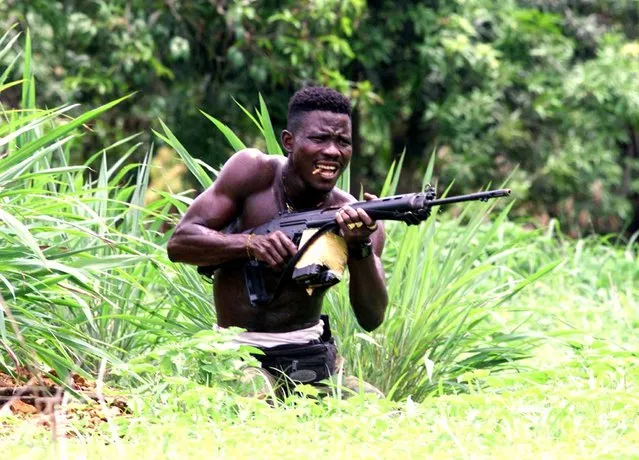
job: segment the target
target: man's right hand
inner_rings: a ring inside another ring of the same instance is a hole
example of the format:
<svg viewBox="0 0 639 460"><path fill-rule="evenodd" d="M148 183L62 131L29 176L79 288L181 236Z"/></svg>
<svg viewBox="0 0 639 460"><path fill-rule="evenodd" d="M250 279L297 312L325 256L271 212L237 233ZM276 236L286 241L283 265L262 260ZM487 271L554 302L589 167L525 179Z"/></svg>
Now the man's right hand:
<svg viewBox="0 0 639 460"><path fill-rule="evenodd" d="M247 235L246 247L248 254L257 260L265 262L273 269L282 269L287 261L296 254L297 248L293 242L281 231L277 231L266 235Z"/></svg>

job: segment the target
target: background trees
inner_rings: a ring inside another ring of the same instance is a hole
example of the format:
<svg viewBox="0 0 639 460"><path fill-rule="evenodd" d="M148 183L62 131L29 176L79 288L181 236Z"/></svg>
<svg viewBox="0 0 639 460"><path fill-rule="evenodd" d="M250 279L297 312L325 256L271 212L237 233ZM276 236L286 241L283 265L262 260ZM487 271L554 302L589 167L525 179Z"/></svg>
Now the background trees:
<svg viewBox="0 0 639 460"><path fill-rule="evenodd" d="M636 41L639 10L635 2L599 0L409 1L399 4L390 1L334 0L292 2L244 1L43 1L18 2L11 0L0 5L5 29L14 22L29 26L34 37L35 69L41 105L56 106L71 99L95 106L133 91L138 93L91 127L107 142L133 132L149 133L159 117L169 123L189 150L213 165L222 163L232 151L198 111L199 107L259 144L258 133L234 102L251 107L260 92L268 102L276 129L284 127L287 99L301 84L327 84L350 94L355 102L356 154L353 184L378 189L391 161L405 149L407 167L398 191L418 188L428 157L435 151L439 182L455 181L454 192L468 191L509 178L519 200L517 213L543 221L556 216L574 234L585 231L619 231L637 215L639 154L637 149L639 45ZM19 93L2 92L3 104L17 106ZM639 228L636 216L630 230Z"/></svg>

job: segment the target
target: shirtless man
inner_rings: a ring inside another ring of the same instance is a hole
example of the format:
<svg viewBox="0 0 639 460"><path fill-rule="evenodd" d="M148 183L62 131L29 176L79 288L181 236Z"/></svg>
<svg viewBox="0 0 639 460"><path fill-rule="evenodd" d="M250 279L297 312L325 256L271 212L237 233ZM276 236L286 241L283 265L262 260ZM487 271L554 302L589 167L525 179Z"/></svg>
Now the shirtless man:
<svg viewBox="0 0 639 460"><path fill-rule="evenodd" d="M234 154L225 165L213 185L195 199L179 223L168 244L170 260L202 266L221 266L214 272L214 296L218 326L247 329L240 336L241 341L261 348L267 356L258 359L274 374L280 371L299 381L313 383L335 372L335 350L330 334L320 316L323 300L328 288L317 288L309 295L305 288L288 279L278 297L266 308L251 306L245 288L243 268L250 256L269 265L264 277L267 289L272 290L283 268L298 249L281 231L266 235L252 235L245 231L270 221L282 211L336 208L336 221L348 248L347 264L350 274L349 297L357 321L366 331L372 331L382 323L388 299L383 268L380 258L384 244L383 226L373 221L363 210L356 210L348 205L356 200L352 195L334 186L352 157L351 108L349 100L339 93L328 88L313 87L300 90L290 99L287 128L280 134L286 157L266 155L255 149L245 149ZM326 375L314 364L306 366L313 372L304 372L305 361L316 363L318 353L323 356ZM366 193L366 199L376 198Z"/></svg>

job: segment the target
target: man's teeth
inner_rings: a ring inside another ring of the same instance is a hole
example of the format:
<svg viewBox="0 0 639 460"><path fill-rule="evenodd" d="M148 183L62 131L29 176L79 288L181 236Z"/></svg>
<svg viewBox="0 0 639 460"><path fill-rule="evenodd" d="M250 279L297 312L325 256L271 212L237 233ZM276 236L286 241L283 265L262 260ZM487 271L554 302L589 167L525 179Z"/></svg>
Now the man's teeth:
<svg viewBox="0 0 639 460"><path fill-rule="evenodd" d="M315 164L315 168L312 172L313 175L320 174L320 173L333 175L338 170L337 166L322 164Z"/></svg>
<svg viewBox="0 0 639 460"><path fill-rule="evenodd" d="M331 166L319 164L315 166L317 167L316 168L315 171L324 170L332 172L336 171L337 168L335 166Z"/></svg>

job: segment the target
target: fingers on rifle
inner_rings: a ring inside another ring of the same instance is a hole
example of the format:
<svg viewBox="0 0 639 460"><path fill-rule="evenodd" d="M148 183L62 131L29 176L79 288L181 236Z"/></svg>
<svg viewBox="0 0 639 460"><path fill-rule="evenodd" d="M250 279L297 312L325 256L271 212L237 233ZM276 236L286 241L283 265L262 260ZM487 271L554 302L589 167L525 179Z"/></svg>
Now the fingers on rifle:
<svg viewBox="0 0 639 460"><path fill-rule="evenodd" d="M277 251L273 246L272 241L269 235L263 235L258 237L254 238L252 246L252 252L255 258L262 261L266 263L272 267L277 267L278 263L279 263L278 259L279 257Z"/></svg>
<svg viewBox="0 0 639 460"><path fill-rule="evenodd" d="M281 266L284 262L284 260L275 247L271 246L268 250L269 257L271 261L272 262L268 262L273 268Z"/></svg>
<svg viewBox="0 0 639 460"><path fill-rule="evenodd" d="M372 218L362 209L358 207L357 211L358 217L361 222L367 227L372 226L374 222Z"/></svg>
<svg viewBox="0 0 639 460"><path fill-rule="evenodd" d="M345 206L342 211L346 227L350 230L359 229L366 227L372 226L374 223L373 219L361 208L355 209L349 206Z"/></svg>
<svg viewBox="0 0 639 460"><path fill-rule="evenodd" d="M293 243L281 232L276 232L266 236L264 242L264 261L269 264L273 268L281 268L290 257L291 256L287 242L291 244Z"/></svg>
<svg viewBox="0 0 639 460"><path fill-rule="evenodd" d="M375 200L373 199L378 199L378 196L374 195L375 194L367 193L368 192L364 193L364 198L366 201Z"/></svg>
<svg viewBox="0 0 639 460"><path fill-rule="evenodd" d="M287 239L282 233L282 236L275 234L272 239L273 247L278 254L282 259L282 260L287 259L290 255L289 251L289 247L285 243Z"/></svg>
<svg viewBox="0 0 639 460"><path fill-rule="evenodd" d="M342 234L344 234L347 230L347 223L345 222L344 215L341 210L336 213L336 221L338 225L340 228Z"/></svg>
<svg viewBox="0 0 639 460"><path fill-rule="evenodd" d="M340 211L344 220L344 221L347 225L350 224L360 221L360 218L358 213L355 209L350 206L346 205Z"/></svg>
<svg viewBox="0 0 639 460"><path fill-rule="evenodd" d="M283 232L279 231L275 233L276 238L277 237L282 249L281 253L284 257L293 256L296 254L298 248L296 246Z"/></svg>

